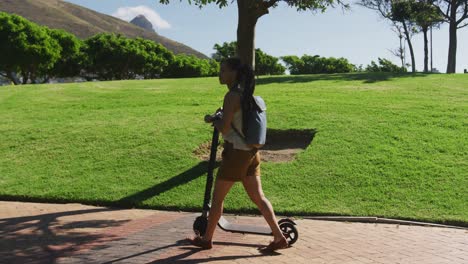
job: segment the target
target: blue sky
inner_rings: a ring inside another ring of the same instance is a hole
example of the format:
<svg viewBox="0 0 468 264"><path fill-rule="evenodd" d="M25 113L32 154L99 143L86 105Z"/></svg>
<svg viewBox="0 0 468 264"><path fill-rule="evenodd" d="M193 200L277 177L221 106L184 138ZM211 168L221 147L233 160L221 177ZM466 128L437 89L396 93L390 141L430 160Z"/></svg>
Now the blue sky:
<svg viewBox="0 0 468 264"><path fill-rule="evenodd" d="M399 41L389 22L379 17L376 12L355 5L348 11L344 11L340 8L330 9L323 13L315 13L310 11L300 12L288 7L284 4L280 4L277 8L271 9L270 13L260 18L256 30L256 47L260 48L272 56L296 55L300 56L304 54L347 58L353 64L366 66L372 60L376 61L378 57L389 59L399 65L399 60L388 51L398 47ZM69 2L84 6L102 13L128 18L139 12L145 12L150 16L156 30L159 34L187 45L209 56L213 53L213 44L236 40L237 18L237 7L235 3L226 8L220 9L214 5L208 5L201 9L185 1L174 0L168 5L163 5L157 0L66 0ZM448 25L443 25L441 29L433 31L433 49L434 67L444 73L446 69L448 46ZM463 72L463 69L468 69L468 26L459 30L458 35L457 72ZM413 44L415 48L416 66L419 71L423 71L423 46L422 33L413 37ZM409 51L407 48L407 61L410 61Z"/></svg>

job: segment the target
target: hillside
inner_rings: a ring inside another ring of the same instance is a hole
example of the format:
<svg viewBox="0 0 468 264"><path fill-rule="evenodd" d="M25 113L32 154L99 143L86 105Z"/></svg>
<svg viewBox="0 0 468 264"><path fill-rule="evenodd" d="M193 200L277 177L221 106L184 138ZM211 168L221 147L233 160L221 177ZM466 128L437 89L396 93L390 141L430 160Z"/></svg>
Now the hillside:
<svg viewBox="0 0 468 264"><path fill-rule="evenodd" d="M101 32L109 32L120 33L130 38L141 37L152 40L163 45L176 54L182 53L194 55L201 58L207 58L207 56L183 44L162 36L153 31L149 31L127 22L111 16L107 15L70 3L58 0L0 0L0 10L9 13L13 13L24 17L38 24L47 26L51 28L60 28L72 33L82 39L87 38Z"/></svg>

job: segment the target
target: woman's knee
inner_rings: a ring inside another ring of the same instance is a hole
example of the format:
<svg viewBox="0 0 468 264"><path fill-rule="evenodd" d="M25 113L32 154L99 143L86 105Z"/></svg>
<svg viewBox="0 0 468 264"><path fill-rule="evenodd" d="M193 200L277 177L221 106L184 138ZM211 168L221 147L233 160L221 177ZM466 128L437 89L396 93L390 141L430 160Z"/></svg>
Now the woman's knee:
<svg viewBox="0 0 468 264"><path fill-rule="evenodd" d="M250 195L250 199L258 206L260 207L268 201L265 196L261 193L256 194Z"/></svg>

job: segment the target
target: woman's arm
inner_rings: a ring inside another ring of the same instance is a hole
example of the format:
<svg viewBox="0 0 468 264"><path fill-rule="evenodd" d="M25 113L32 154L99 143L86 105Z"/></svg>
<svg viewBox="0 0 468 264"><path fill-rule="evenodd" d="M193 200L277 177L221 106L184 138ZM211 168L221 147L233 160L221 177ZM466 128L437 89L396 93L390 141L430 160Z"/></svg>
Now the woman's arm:
<svg viewBox="0 0 468 264"><path fill-rule="evenodd" d="M224 99L223 108L223 115L222 119L218 120L217 120L213 123L216 128L223 134L227 133L231 127L231 123L235 113L237 111L240 109L240 97L237 93L233 92L228 92L225 97Z"/></svg>

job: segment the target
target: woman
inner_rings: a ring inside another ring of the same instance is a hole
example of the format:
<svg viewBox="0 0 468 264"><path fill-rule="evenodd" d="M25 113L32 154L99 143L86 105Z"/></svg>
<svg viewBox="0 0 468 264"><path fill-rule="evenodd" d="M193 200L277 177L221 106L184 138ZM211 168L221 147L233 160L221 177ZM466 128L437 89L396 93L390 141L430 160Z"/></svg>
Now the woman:
<svg viewBox="0 0 468 264"><path fill-rule="evenodd" d="M222 118L213 122L213 125L221 132L224 139L224 149L222 155L222 161L216 179L211 208L209 213L207 230L203 237L199 236L189 239L190 243L204 249L212 249L212 238L216 227L223 210L223 202L225 197L235 182L241 181L249 197L257 206L272 230L274 240L265 248L268 250L275 250L285 248L289 245L279 227L271 204L264 195L261 184L260 171L260 156L258 150L245 144L241 134L244 126L243 115L250 106L255 86L255 82L253 70L248 66L241 64L240 60L236 58L230 58L222 62L219 77L220 84L226 84L228 91L224 98ZM205 117L205 122L211 122L211 115Z"/></svg>

